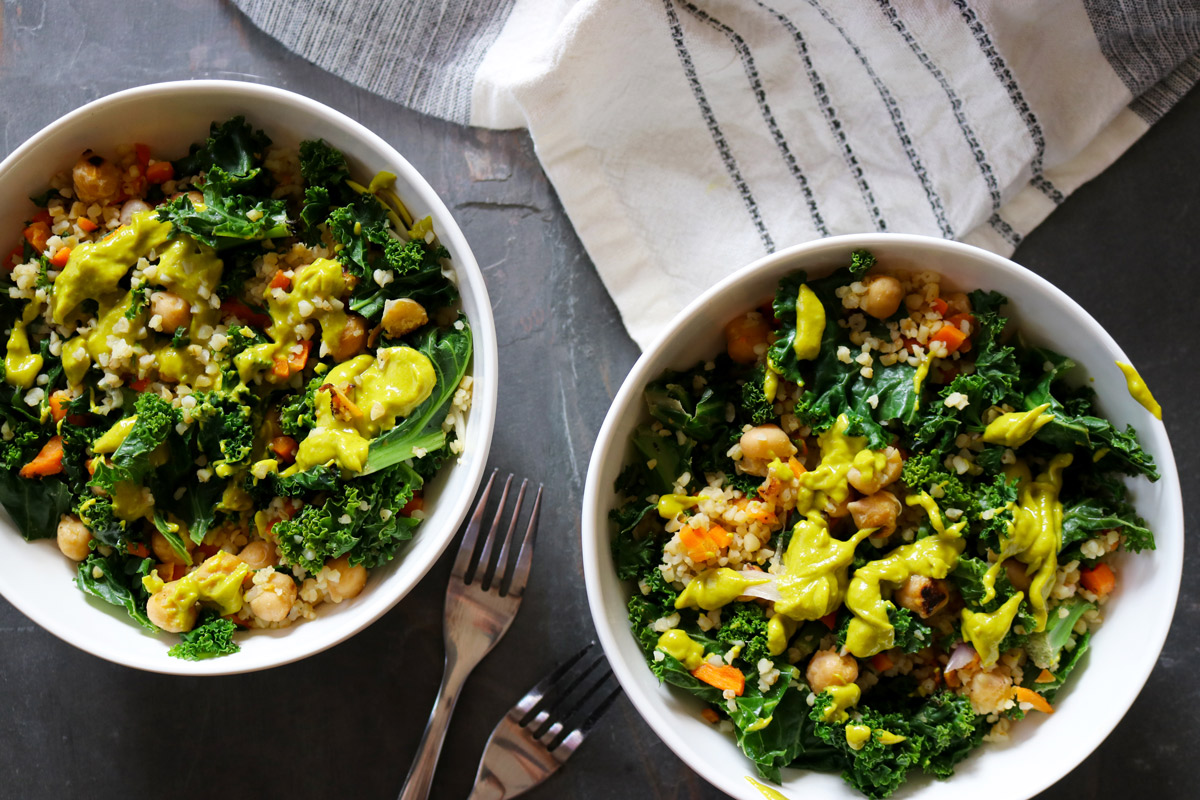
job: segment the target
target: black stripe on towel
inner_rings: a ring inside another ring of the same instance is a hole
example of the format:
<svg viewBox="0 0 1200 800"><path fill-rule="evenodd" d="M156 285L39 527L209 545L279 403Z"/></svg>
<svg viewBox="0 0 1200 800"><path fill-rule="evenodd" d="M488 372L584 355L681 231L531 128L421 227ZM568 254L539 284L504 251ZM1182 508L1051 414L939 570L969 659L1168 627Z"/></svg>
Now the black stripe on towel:
<svg viewBox="0 0 1200 800"><path fill-rule="evenodd" d="M722 161L730 178L737 187L753 223L767 252L772 252L776 249L773 240L767 230L757 203L737 164L730 147L722 132L699 80L694 64L684 39L682 28L672 0L663 0L674 45L685 75L703 118L709 130Z"/></svg>
<svg viewBox="0 0 1200 800"><path fill-rule="evenodd" d="M926 170L917 152L898 103L886 85L871 66L870 61L833 15L815 0L808 0L810 6L817 10L825 21L834 28L850 48L868 75L887 110L897 137L908 159L910 166L922 187L944 238L954 238L954 232L948 220L940 197L934 188Z"/></svg>
<svg viewBox="0 0 1200 800"><path fill-rule="evenodd" d="M992 41L985 27L965 0L954 0L954 4L961 10L962 17L988 61L996 77L1004 87L1018 113L1021 117L1033 141L1035 152L1030 162L1032 174L1030 183L1057 204L1063 202L1064 196L1043 174L1046 144L1044 134L1035 114L1025 99L1018 83Z"/></svg>
<svg viewBox="0 0 1200 800"><path fill-rule="evenodd" d="M866 178L862 167L854 153L825 85L813 64L804 36L788 17L759 0L755 0L757 5L775 17L794 39L797 50L804 64L808 78L821 111L829 126L831 134L840 146L844 160L858 187L864 203L874 222L877 231L887 231L887 225Z"/></svg>
<svg viewBox="0 0 1200 800"><path fill-rule="evenodd" d="M988 221L990 226L1015 247L1020 238L997 213L1002 203L1002 196L995 173L979 140L963 109L964 104L940 68L925 51L888 0L877 0L885 15L916 57L938 83L946 95L961 132L976 161L982 177L986 183L993 213Z"/></svg>
<svg viewBox="0 0 1200 800"><path fill-rule="evenodd" d="M782 133L766 99L766 94L751 51L743 38L731 28L686 0L681 0L681 5L694 17L726 36L736 50L765 123L791 175L797 182L809 210L813 225L822 236L830 235L806 177Z"/></svg>

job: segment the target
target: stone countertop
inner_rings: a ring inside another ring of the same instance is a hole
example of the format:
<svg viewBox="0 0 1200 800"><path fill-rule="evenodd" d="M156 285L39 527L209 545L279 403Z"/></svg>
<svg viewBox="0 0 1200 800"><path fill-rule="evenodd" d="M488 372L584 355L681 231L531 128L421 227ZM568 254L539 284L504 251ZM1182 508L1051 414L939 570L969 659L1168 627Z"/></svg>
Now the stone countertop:
<svg viewBox="0 0 1200 800"><path fill-rule="evenodd" d="M494 302L503 376L491 465L545 482L547 494L533 574L522 612L507 637L469 680L448 735L432 797L465 797L490 728L529 685L594 635L585 598L578 538L583 481L590 450L610 400L638 354L538 163L526 133L464 129L414 113L355 88L301 60L255 29L231 5L213 0L90 2L4 0L0 8L0 157L41 128L86 101L135 85L173 79L224 78L262 82L308 95L354 117L398 148L443 196L475 250ZM50 636L0 598L0 794L27 798L208 797L396 797L421 735L442 672L441 607L452 554L448 553L417 588L384 618L350 640L304 662L244 676L191 679L148 674L103 662ZM1068 291L1111 332L1137 365L1164 405L1187 498L1200 492L1197 417L1189 411L1200 381L1190 360L1197 352L1200 244L1194 225L1200 206L1200 93L1193 92L1110 169L1070 198L1020 246L1014 258ZM1184 797L1194 790L1193 754L1200 748L1200 689L1193 666L1200 655L1200 588L1185 579L1173 628L1157 668L1125 719L1092 756L1042 798L1126 798L1152 788L1165 797ZM558 798L716 798L722 795L680 763L622 698L560 775L526 795L532 800ZM1197 524L1194 504L1186 509L1189 528Z"/></svg>

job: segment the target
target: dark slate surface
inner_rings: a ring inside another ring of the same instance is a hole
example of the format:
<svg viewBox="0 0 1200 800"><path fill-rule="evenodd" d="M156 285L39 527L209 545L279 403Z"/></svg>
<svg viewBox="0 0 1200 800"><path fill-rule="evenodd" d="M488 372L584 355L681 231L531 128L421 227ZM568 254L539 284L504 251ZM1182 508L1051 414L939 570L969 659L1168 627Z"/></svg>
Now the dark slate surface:
<svg viewBox="0 0 1200 800"><path fill-rule="evenodd" d="M449 733L433 797L465 797L489 729L526 687L592 635L579 562L579 510L587 459L606 407L637 354L522 133L467 130L417 115L365 93L303 62L251 27L226 3L183 0L82 2L4 0L0 22L0 156L66 111L112 91L165 79L226 78L259 81L305 93L356 118L399 148L446 199L484 267L495 308L503 375L492 464L545 481L549 495L531 587L513 630L470 680ZM412 594L382 620L349 641L305 662L246 676L190 680L147 674L103 662L55 639L0 600L0 794L23 798L175 796L226 797L336 796L395 797L421 734L441 672L440 607L450 564L447 556ZM1188 499L1200 490L1199 426L1191 406L1200 389L1196 368L1200 191L1200 93L1194 93L1103 175L1069 199L1018 250L1017 260L1065 288L1112 332L1163 402ZM1094 755L1043 797L1128 797L1150 787L1169 797L1189 796L1200 739L1200 689L1194 679L1200 646L1200 590L1186 577L1174 626L1158 667L1127 717ZM715 798L721 795L676 760L623 698L562 774L529 798ZM1187 525L1198 523L1191 503Z"/></svg>

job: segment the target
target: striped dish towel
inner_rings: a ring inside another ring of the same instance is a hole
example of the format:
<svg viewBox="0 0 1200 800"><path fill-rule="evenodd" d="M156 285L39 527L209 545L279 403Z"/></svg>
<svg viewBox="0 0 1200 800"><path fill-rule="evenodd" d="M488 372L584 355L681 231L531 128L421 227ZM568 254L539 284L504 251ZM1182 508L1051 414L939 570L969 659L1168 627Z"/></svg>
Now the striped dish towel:
<svg viewBox="0 0 1200 800"><path fill-rule="evenodd" d="M1007 255L1067 195L1109 165L1200 79L1200 4L1192 0L690 0L341 0L234 0L254 23L300 55L358 85L424 113L475 126L529 129L540 160L635 340L645 348L684 304L736 268L778 248L832 234L873 231L921 233L958 239Z"/></svg>

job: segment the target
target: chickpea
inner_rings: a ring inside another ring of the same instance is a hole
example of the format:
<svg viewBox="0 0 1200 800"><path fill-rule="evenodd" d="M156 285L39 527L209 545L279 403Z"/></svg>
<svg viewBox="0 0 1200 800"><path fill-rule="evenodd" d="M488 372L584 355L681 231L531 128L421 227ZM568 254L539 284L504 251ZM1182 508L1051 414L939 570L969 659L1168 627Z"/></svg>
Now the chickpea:
<svg viewBox="0 0 1200 800"><path fill-rule="evenodd" d="M768 461L778 458L785 460L795 454L797 450L786 433L778 426L770 424L755 427L743 434L739 440L743 455L749 458L764 461Z"/></svg>
<svg viewBox="0 0 1200 800"><path fill-rule="evenodd" d="M254 571L278 564L274 546L265 540L257 540L246 545L238 554L238 558L244 562Z"/></svg>
<svg viewBox="0 0 1200 800"><path fill-rule="evenodd" d="M191 318L191 309L186 300L173 293L165 291L156 291L151 293L150 300L150 309L152 316L157 316L161 319L158 329L165 333L173 333L180 328L188 325Z"/></svg>
<svg viewBox="0 0 1200 800"><path fill-rule="evenodd" d="M806 678L812 692L818 694L831 686L848 685L857 680L859 671L856 659L850 655L841 655L834 649L819 651L812 656L806 671Z"/></svg>
<svg viewBox="0 0 1200 800"><path fill-rule="evenodd" d="M751 311L727 324L724 329L728 354L733 361L744 364L755 363L768 344L771 330L767 322L759 312Z"/></svg>
<svg viewBox="0 0 1200 800"><path fill-rule="evenodd" d="M899 280L891 276L880 275L872 279L868 285L866 295L861 299L860 307L868 314L878 319L885 319L896 313L904 297L903 290Z"/></svg>
<svg viewBox="0 0 1200 800"><path fill-rule="evenodd" d="M947 303L947 310L944 315L946 318L958 314L970 314L972 310L971 302L968 295L962 292L951 292L943 295L942 299Z"/></svg>
<svg viewBox="0 0 1200 800"><path fill-rule="evenodd" d="M903 464L903 459L898 449L888 446L885 451L885 463L882 469L874 471L869 477L864 475L855 467L851 467L847 475L848 482L857 490L865 495L872 495L897 480L901 475Z"/></svg>
<svg viewBox="0 0 1200 800"><path fill-rule="evenodd" d="M160 563L183 564L187 562L177 553L163 534L156 530L151 534L151 548ZM188 536L184 535L182 539L187 552L191 552L195 545Z"/></svg>
<svg viewBox="0 0 1200 800"><path fill-rule="evenodd" d="M173 590L179 581L173 581L166 584L163 589L151 596L147 602L147 615L152 623L163 630L174 633L179 633L191 630L194 626L198 615L198 607L195 603L180 607L175 599Z"/></svg>
<svg viewBox="0 0 1200 800"><path fill-rule="evenodd" d="M84 561L90 552L90 543L92 539L91 531L78 517L71 515L62 515L57 528L57 544L62 554L75 561Z"/></svg>
<svg viewBox="0 0 1200 800"><path fill-rule="evenodd" d="M841 519L851 514L851 508L852 502L849 495L839 503L834 503L832 499L828 500L823 510L826 515L832 519Z"/></svg>
<svg viewBox="0 0 1200 800"><path fill-rule="evenodd" d="M1027 573L1027 566L1016 559L1012 558L1004 560L1004 569L1009 580L1017 590L1028 592L1031 582L1031 578Z"/></svg>
<svg viewBox="0 0 1200 800"><path fill-rule="evenodd" d="M402 336L428 323L428 317L425 307L408 297L388 301L385 305L381 323L388 336L394 338Z"/></svg>
<svg viewBox="0 0 1200 800"><path fill-rule="evenodd" d="M989 671L975 673L965 684L966 692L974 710L979 714L987 714L1000 711L1006 701L1010 698L1012 691L1012 679L1007 673L1007 668L1000 668Z"/></svg>
<svg viewBox="0 0 1200 800"><path fill-rule="evenodd" d="M343 600L355 597L363 590L367 577L367 571L363 565L351 566L346 555L327 562L319 574L319 578L324 578L327 586L328 599L332 602L339 603Z"/></svg>
<svg viewBox="0 0 1200 800"><path fill-rule="evenodd" d="M141 199L134 198L126 201L122 207L120 213L120 225L130 225L135 214L149 210L150 206Z"/></svg>
<svg viewBox="0 0 1200 800"><path fill-rule="evenodd" d="M881 491L850 503L848 508L857 528L879 528L877 535L887 536L893 533L896 528L897 519L902 509L902 505L895 495L887 491Z"/></svg>
<svg viewBox="0 0 1200 800"><path fill-rule="evenodd" d="M83 203L105 203L113 201L122 193L122 176L119 168L99 155L94 154L91 150L86 150L74 166L72 172L75 195Z"/></svg>
<svg viewBox="0 0 1200 800"><path fill-rule="evenodd" d="M297 588L295 582L285 573L274 573L267 582L254 585L246 595L246 599L253 614L258 618L267 622L281 622L287 618L297 598Z"/></svg>
<svg viewBox="0 0 1200 800"><path fill-rule="evenodd" d="M925 620L945 607L949 600L949 590L945 581L932 579L921 575L911 575L900 587L892 597L901 606L917 614Z"/></svg>
<svg viewBox="0 0 1200 800"><path fill-rule="evenodd" d="M359 354L364 350L366 342L367 325L366 321L360 314L349 314L335 346L330 354L336 362L345 361Z"/></svg>

